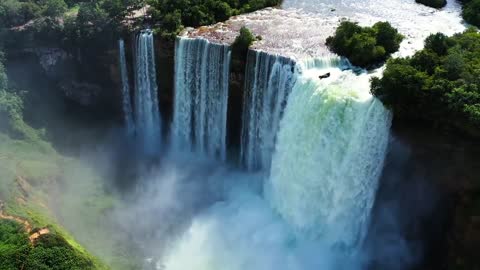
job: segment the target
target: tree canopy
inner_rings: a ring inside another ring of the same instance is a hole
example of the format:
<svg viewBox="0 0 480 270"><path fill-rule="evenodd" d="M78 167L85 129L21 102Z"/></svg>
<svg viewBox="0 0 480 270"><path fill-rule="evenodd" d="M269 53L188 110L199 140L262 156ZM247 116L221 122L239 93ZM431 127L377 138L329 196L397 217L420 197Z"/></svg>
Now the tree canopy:
<svg viewBox="0 0 480 270"><path fill-rule="evenodd" d="M390 55L398 50L403 37L400 33L387 22L378 22L371 27L361 27L356 23L344 20L336 30L335 35L327 38L326 45L334 52L349 59L352 64L362 67L367 67L385 61Z"/></svg>
<svg viewBox="0 0 480 270"><path fill-rule="evenodd" d="M227 20L229 17L243 13L257 10L266 7L275 6L281 3L281 0L148 0L150 7L149 12L153 21L163 35L167 37L175 37L183 27L197 27L203 25L208 25Z"/></svg>
<svg viewBox="0 0 480 270"><path fill-rule="evenodd" d="M466 22L475 26L480 27L480 0L460 0L460 1L463 5L462 15L464 19Z"/></svg>
<svg viewBox="0 0 480 270"><path fill-rule="evenodd" d="M384 104L393 109L396 117L432 122L437 126L456 127L467 133L478 133L480 128L480 35L475 28L471 28L462 33L449 37L440 33L429 36L425 41L425 48L411 57L394 59L388 61L382 78L373 78L372 83L372 93L384 102Z"/></svg>

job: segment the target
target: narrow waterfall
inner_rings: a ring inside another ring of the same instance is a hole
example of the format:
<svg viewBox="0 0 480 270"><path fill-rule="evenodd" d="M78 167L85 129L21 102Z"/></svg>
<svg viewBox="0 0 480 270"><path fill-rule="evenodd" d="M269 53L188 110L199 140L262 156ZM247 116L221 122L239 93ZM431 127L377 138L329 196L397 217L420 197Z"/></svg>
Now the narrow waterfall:
<svg viewBox="0 0 480 270"><path fill-rule="evenodd" d="M150 30L145 30L138 34L136 42L135 73L135 84L136 88L135 95L135 113L136 133L137 137L142 143L146 152L154 153L158 150L161 140L161 123L158 100L155 61L153 34Z"/></svg>
<svg viewBox="0 0 480 270"><path fill-rule="evenodd" d="M226 132L229 74L231 54L229 46L225 45L214 44L204 39L178 38L176 42L175 59L175 94L172 142L176 149L194 151L222 160L226 160Z"/></svg>
<svg viewBox="0 0 480 270"><path fill-rule="evenodd" d="M274 148L276 135L281 117L289 94L294 84L294 62L287 58L276 55L272 55L264 52L251 50L248 54L246 72L242 119L241 151L240 155L241 161L244 167L249 170L268 169L270 165L271 158Z"/></svg>
<svg viewBox="0 0 480 270"><path fill-rule="evenodd" d="M134 124L132 106L131 102L130 89L127 66L126 62L125 47L124 40L120 38L119 43L119 54L120 70L122 86L122 106L124 115L124 119L128 135L133 135L135 127Z"/></svg>
<svg viewBox="0 0 480 270"><path fill-rule="evenodd" d="M302 236L321 241L329 246L340 246L348 248L358 247L364 239L368 225L369 218L385 156L391 120L391 116L381 103L369 94L369 77L365 74L358 76L349 71L345 72L332 71L332 77L320 81L317 75L300 75L290 96L280 126L276 148L272 161L270 177L265 186L266 196L270 203L293 228Z"/></svg>

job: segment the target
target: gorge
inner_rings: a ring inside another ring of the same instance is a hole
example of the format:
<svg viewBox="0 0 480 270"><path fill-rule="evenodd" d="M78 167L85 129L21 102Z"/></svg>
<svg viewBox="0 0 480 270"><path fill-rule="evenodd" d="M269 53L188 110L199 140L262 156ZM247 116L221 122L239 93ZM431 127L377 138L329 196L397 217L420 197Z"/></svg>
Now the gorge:
<svg viewBox="0 0 480 270"><path fill-rule="evenodd" d="M281 6L246 13L212 25L184 29L174 40L144 24L130 32L122 34L103 56L105 65L99 65L100 75L74 79L107 85L98 96L105 95L108 105L103 108L111 118L99 122L101 132L76 140L72 144L92 140L96 142L64 150L66 154L85 161L99 176L92 183L79 180L49 187L49 206L61 225L90 252L108 265L105 269L226 270L401 269L455 269L459 257L470 263L469 255L461 252L462 248L476 246L475 240L465 243L452 236L463 231L476 240L475 220L461 215L472 196L469 190L476 190L479 148L475 140L436 133L425 127L399 121L383 103L371 94L370 80L384 71L384 65L368 70L353 66L347 59L330 52L325 43L345 17L366 27L380 21L389 21L405 38L394 57L410 56L422 48L426 36L438 32L450 35L464 30L458 3L449 0L445 9L439 10L400 0L377 1L284 0ZM232 45L245 25L256 37L245 55L236 53ZM59 59L52 67L69 66L71 61L82 67L90 63L79 56L69 55ZM79 179L85 169L66 170L64 178ZM80 106L80 115L101 108L104 104ZM9 65L12 80L20 81L14 58ZM86 131L95 116L86 119ZM26 190L19 175L16 181Z"/></svg>

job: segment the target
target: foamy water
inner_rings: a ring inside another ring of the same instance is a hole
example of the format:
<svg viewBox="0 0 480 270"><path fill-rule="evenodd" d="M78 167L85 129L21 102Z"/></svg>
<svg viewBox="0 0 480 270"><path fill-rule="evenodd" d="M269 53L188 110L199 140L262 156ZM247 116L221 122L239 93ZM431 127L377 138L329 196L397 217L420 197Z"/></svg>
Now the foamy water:
<svg viewBox="0 0 480 270"><path fill-rule="evenodd" d="M285 0L281 9L269 8L248 14L237 16L223 23L188 31L187 35L194 36L202 36L214 41L222 43L231 43L242 26L247 26L256 36L261 36L261 40L254 43L253 48L288 57L298 60L323 57L331 54L325 46L326 38L332 35L341 20L346 19L357 22L363 26L371 25L378 21L388 21L403 34L405 38L397 55L406 56L423 47L423 40L431 33L441 32L449 35L465 30L460 14L461 8L455 1L449 1L446 7L440 10L417 4L413 1L397 0L369 0L365 1L345 0L340 1L332 0Z"/></svg>

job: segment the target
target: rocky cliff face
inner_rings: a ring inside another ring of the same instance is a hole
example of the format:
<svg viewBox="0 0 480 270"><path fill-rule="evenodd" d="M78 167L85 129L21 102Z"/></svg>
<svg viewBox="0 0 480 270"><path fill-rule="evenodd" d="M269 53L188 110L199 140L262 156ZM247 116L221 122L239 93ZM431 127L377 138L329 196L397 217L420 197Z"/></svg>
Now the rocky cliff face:
<svg viewBox="0 0 480 270"><path fill-rule="evenodd" d="M394 121L391 141L378 195L374 218L372 225L372 240L376 236L384 240L398 232L402 239L392 239L407 247L401 257L395 259L417 269L476 269L480 266L475 254L479 250L480 236L480 164L478 160L480 153L480 145L473 139L440 132L414 124ZM381 254L379 260L389 260L385 251L389 245L380 245L381 250L376 250L376 254Z"/></svg>

